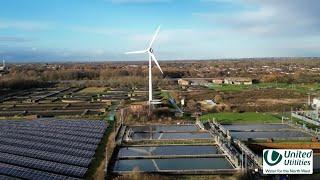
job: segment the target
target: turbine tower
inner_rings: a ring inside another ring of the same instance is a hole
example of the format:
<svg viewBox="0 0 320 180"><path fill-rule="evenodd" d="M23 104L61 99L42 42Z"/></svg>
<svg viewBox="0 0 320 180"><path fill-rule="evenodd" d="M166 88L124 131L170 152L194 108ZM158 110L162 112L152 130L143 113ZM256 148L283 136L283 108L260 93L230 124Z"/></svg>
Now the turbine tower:
<svg viewBox="0 0 320 180"><path fill-rule="evenodd" d="M155 40L160 30L160 26L159 26L156 31L147 49L138 51L127 52L126 54L148 54L149 62L149 104L158 104L159 102L160 101L153 100L152 93L152 61L154 61L158 68L161 72L163 75L163 72L154 54L154 51L152 47Z"/></svg>

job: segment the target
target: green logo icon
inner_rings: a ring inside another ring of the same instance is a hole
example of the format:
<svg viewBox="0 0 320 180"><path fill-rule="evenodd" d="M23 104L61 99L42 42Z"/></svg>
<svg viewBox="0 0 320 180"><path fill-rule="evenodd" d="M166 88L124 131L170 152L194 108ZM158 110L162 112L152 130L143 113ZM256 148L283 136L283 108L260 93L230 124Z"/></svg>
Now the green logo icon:
<svg viewBox="0 0 320 180"><path fill-rule="evenodd" d="M263 157L265 161L269 166L273 166L278 164L282 159L282 155L276 151L272 150L266 150L263 155Z"/></svg>

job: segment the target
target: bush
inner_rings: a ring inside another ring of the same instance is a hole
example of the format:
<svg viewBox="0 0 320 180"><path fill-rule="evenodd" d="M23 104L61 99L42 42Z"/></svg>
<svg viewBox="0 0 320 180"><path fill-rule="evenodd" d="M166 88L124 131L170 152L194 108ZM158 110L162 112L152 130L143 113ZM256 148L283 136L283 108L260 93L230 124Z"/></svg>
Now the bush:
<svg viewBox="0 0 320 180"><path fill-rule="evenodd" d="M52 83L39 80L33 79L5 79L0 81L0 88L3 89L13 89L11 90L22 89L39 88L41 88L48 87L52 85Z"/></svg>

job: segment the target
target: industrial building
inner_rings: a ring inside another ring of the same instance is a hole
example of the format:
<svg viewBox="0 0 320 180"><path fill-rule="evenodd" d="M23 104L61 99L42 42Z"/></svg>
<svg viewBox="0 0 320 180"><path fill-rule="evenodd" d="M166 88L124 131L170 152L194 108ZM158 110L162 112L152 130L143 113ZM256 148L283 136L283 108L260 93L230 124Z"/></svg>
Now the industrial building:
<svg viewBox="0 0 320 180"><path fill-rule="evenodd" d="M5 63L5 60L3 60L3 64L4 65L0 66L0 76L1 76L6 73L7 73L8 69Z"/></svg>
<svg viewBox="0 0 320 180"><path fill-rule="evenodd" d="M190 83L188 80L180 79L179 78L178 83L179 85L184 86L188 86Z"/></svg>
<svg viewBox="0 0 320 180"><path fill-rule="evenodd" d="M252 83L252 79L248 78L240 77L228 77L230 78L225 78L224 80L224 84L228 84L241 85L251 85Z"/></svg>
<svg viewBox="0 0 320 180"><path fill-rule="evenodd" d="M212 80L212 83L220 85L224 83L224 79L222 78L216 78Z"/></svg>

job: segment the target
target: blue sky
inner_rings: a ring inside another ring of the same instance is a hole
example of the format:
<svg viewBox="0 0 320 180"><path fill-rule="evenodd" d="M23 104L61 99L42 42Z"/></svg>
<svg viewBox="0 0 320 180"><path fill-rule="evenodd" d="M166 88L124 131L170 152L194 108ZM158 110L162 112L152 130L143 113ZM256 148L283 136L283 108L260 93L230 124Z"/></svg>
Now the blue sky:
<svg viewBox="0 0 320 180"><path fill-rule="evenodd" d="M155 52L159 60L236 58L259 57L320 56L320 10L320 1L316 0L186 0L38 0L0 0L0 56L10 61L72 61L143 60L145 56L135 55L124 55L123 52L145 48L158 25L163 26L155 44Z"/></svg>

